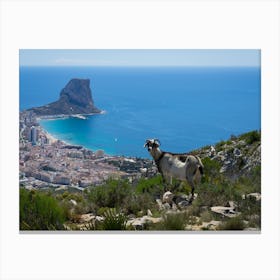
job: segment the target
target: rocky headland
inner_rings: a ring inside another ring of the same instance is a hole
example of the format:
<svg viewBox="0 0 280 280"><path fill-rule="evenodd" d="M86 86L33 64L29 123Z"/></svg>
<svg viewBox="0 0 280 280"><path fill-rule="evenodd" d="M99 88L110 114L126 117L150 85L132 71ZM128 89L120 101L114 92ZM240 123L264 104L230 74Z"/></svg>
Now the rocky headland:
<svg viewBox="0 0 280 280"><path fill-rule="evenodd" d="M29 111L35 113L38 117L43 116L69 115L80 114L92 114L99 113L102 111L95 106L90 87L90 79L79 79L75 78L70 80L66 86L61 90L59 99L56 101L41 107L35 107L28 110Z"/></svg>
<svg viewBox="0 0 280 280"><path fill-rule="evenodd" d="M20 185L30 189L67 189L72 188L80 190L90 185L99 184L112 177L117 178L133 178L142 174L141 169L150 166L149 160L147 161L116 156L108 156L101 150L93 152L77 145L70 145L57 139L42 129L38 121L40 119L75 117L85 119L85 115L101 113L102 111L94 105L89 79L71 79L61 91L59 100L41 107L36 107L20 112L20 149L19 153L20 165Z"/></svg>

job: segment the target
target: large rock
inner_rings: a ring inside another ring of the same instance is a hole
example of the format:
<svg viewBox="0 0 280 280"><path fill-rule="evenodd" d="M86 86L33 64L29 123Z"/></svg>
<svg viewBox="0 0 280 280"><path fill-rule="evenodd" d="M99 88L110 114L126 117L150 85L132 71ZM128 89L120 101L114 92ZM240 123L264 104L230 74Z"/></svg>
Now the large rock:
<svg viewBox="0 0 280 280"><path fill-rule="evenodd" d="M213 212L221 215L224 216L231 218L235 217L241 214L240 212L236 212L235 208L231 207L217 206L213 206L212 208L211 206L211 211Z"/></svg>
<svg viewBox="0 0 280 280"><path fill-rule="evenodd" d="M129 220L127 223L127 226L131 226L136 230L143 230L145 229L147 224L153 224L158 223L162 221L162 217L157 218L151 217L146 215L146 216L141 217Z"/></svg>
<svg viewBox="0 0 280 280"><path fill-rule="evenodd" d="M261 194L259 193L250 193L246 195L246 198L252 199L251 198L256 200L257 201L261 200Z"/></svg>
<svg viewBox="0 0 280 280"><path fill-rule="evenodd" d="M162 202L165 203L172 204L172 202L174 195L172 192L168 191L163 194Z"/></svg>
<svg viewBox="0 0 280 280"><path fill-rule="evenodd" d="M94 106L94 104L90 87L90 79L71 79L65 87L61 91L59 100L41 107L37 107L29 109L29 110L34 112L35 114L40 116L57 115L87 114L98 113L102 112Z"/></svg>

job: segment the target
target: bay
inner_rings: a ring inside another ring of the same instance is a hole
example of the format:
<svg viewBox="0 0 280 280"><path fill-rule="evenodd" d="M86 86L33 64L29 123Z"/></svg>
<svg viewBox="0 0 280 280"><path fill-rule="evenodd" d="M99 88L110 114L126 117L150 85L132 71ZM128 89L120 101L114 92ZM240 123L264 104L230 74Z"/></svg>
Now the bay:
<svg viewBox="0 0 280 280"><path fill-rule="evenodd" d="M143 157L150 157L142 146L147 138L159 138L163 149L175 152L185 152L229 138L230 136L261 128L261 90L260 85L261 75L260 68L242 67L145 67L24 67L20 67L20 110L47 104L58 99L61 89L73 78L90 78L93 98L96 106L107 113L89 116L86 120L73 118L39 121L42 127L57 138L72 144L78 144L92 150L103 149L107 154Z"/></svg>

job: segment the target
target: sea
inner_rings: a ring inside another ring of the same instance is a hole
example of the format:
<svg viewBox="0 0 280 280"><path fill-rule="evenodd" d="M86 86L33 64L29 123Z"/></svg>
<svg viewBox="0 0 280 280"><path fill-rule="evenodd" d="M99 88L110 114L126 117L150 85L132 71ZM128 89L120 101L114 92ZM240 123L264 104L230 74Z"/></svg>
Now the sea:
<svg viewBox="0 0 280 280"><path fill-rule="evenodd" d="M104 111L104 114L92 115L85 119L71 118L51 120L41 120L40 125L53 136L70 144L81 145L93 151L101 150L110 155L120 155L144 158L150 158L147 150L143 148L146 139L153 138L159 139L163 150L175 152L188 152L206 145L210 145L229 138L233 135L239 135L248 131L261 129L261 69L257 67L69 67L25 67L20 67L20 110L24 110L32 107L45 105L59 99L60 92L72 78L85 78L90 79L90 85L95 106Z"/></svg>

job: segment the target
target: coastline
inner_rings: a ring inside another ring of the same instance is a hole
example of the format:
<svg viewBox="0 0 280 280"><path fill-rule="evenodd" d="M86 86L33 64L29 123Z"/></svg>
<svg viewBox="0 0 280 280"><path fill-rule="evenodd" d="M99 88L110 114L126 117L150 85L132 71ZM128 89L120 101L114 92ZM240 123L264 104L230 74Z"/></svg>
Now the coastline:
<svg viewBox="0 0 280 280"><path fill-rule="evenodd" d="M51 144L56 143L54 142L60 141L66 144L69 144L67 143L66 142L59 139L54 136L48 132L44 129L43 129L41 125L39 125L41 132L45 135L49 142Z"/></svg>
<svg viewBox="0 0 280 280"><path fill-rule="evenodd" d="M155 171L152 167L153 165L152 161L147 159L140 159L123 155L109 154L102 149L92 150L82 145L72 144L66 141L61 140L56 136L48 132L39 122L40 118L33 114L23 112L20 117L20 129L23 136L20 142L19 156L20 168L20 185L32 189L47 189L52 188L56 189L60 185L65 186L68 188L75 188L79 187L82 190L89 186L101 184L110 178L125 178L132 180L139 178L143 175L143 170L150 170L147 174L154 175Z"/></svg>
<svg viewBox="0 0 280 280"><path fill-rule="evenodd" d="M37 116L36 114L36 119L37 121L44 120L52 120L61 119L65 119L73 117L73 118L77 118L84 119L81 117L84 117L94 115L106 114L107 112L105 110L101 110L101 111L97 113L81 114L65 114L53 115L49 115Z"/></svg>
<svg viewBox="0 0 280 280"><path fill-rule="evenodd" d="M86 119L86 116L97 115L102 114L106 114L106 112L105 110L101 110L99 113L81 114L66 115L66 114L53 115L37 116L36 114L36 121L38 124L39 128L49 141L50 144L52 144L56 142L57 141L59 141L65 144L65 145L69 145L80 146L80 145L73 144L66 141L58 138L52 134L50 133L45 129L44 129L40 123L40 120L49 120L66 119L71 118ZM93 152L97 152L95 150L91 150L83 146L84 149L89 150ZM104 156L110 156L108 155L104 153Z"/></svg>

